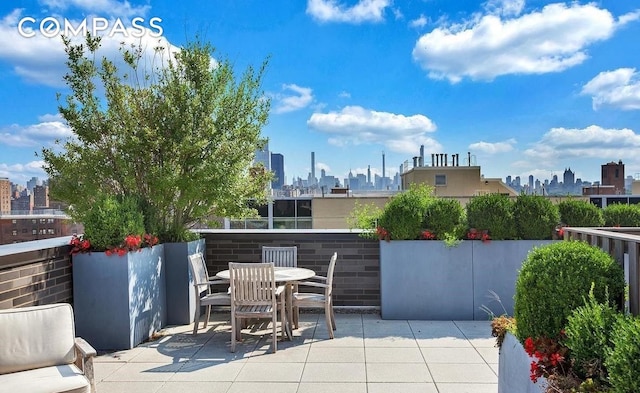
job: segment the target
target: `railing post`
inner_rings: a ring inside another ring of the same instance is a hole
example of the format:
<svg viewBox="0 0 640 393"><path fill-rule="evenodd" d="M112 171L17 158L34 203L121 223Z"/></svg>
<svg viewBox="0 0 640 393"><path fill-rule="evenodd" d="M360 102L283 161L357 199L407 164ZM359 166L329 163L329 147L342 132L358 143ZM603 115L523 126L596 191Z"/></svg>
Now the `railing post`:
<svg viewBox="0 0 640 393"><path fill-rule="evenodd" d="M628 259L629 281L629 307L632 314L636 315L640 314L640 289L639 287L640 283L639 254L638 249L639 245L636 241L628 243Z"/></svg>

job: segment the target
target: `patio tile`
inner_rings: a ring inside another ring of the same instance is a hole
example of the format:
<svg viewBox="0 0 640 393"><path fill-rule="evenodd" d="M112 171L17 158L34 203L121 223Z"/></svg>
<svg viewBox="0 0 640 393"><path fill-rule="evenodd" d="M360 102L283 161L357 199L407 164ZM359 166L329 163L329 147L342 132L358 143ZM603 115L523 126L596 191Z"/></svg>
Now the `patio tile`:
<svg viewBox="0 0 640 393"><path fill-rule="evenodd" d="M373 347L396 348L400 347L407 348L418 348L418 344L414 338L410 337L399 336L395 336L389 335L390 336L378 337L364 337L364 344L366 348Z"/></svg>
<svg viewBox="0 0 640 393"><path fill-rule="evenodd" d="M116 381L114 382L102 382L96 385L97 392L104 393L156 393L163 386L164 382L157 381L153 382L148 381L144 382L140 381L134 381L120 382Z"/></svg>
<svg viewBox="0 0 640 393"><path fill-rule="evenodd" d="M366 363L424 363L425 361L419 348L387 348L365 347Z"/></svg>
<svg viewBox="0 0 640 393"><path fill-rule="evenodd" d="M238 346L235 352L231 352L228 346L221 347L219 346L211 346L207 345L191 357L191 360L196 361L219 362L227 362L234 361L239 362L246 361L251 355L255 346L246 347Z"/></svg>
<svg viewBox="0 0 640 393"><path fill-rule="evenodd" d="M178 350L167 352L158 348L143 348L138 355L131 360L131 362L138 363L178 363L187 361L201 348L191 348L184 350Z"/></svg>
<svg viewBox="0 0 640 393"><path fill-rule="evenodd" d="M362 325L363 321L362 316L361 314L335 314L335 317L336 325L351 324L357 324ZM324 319L324 315L320 315L323 317Z"/></svg>
<svg viewBox="0 0 640 393"><path fill-rule="evenodd" d="M312 346L321 347L359 347L364 348L364 340L362 337L352 336L341 336L337 334L334 339L330 339L327 337L318 337L314 336L314 338L311 344Z"/></svg>
<svg viewBox="0 0 640 393"><path fill-rule="evenodd" d="M305 366L301 381L304 382L359 382L364 383L366 380L365 363L335 363L307 363Z"/></svg>
<svg viewBox="0 0 640 393"><path fill-rule="evenodd" d="M301 382L298 388L297 393L324 393L329 392L352 393L367 393L367 383L346 383L336 382L332 383L312 382Z"/></svg>
<svg viewBox="0 0 640 393"><path fill-rule="evenodd" d="M201 381L197 382L187 381L168 381L155 393L192 393L196 392L219 393L226 393L232 385L232 382L225 382ZM98 393L102 393L101 389Z"/></svg>
<svg viewBox="0 0 640 393"><path fill-rule="evenodd" d="M436 386L432 383L416 382L418 383L368 383L368 393L438 393Z"/></svg>
<svg viewBox="0 0 640 393"><path fill-rule="evenodd" d="M476 363L485 364L486 362L476 350L475 348L422 348L421 350L425 360L428 364L435 363Z"/></svg>
<svg viewBox="0 0 640 393"><path fill-rule="evenodd" d="M264 393L268 392L287 393L296 393L298 389L298 382L292 382L288 383L284 382L235 382L226 393ZM204 390L208 393L210 390Z"/></svg>
<svg viewBox="0 0 640 393"><path fill-rule="evenodd" d="M490 338L469 338L468 340L471 345L477 348L491 348L495 347L496 342L496 338L492 337L488 337Z"/></svg>
<svg viewBox="0 0 640 393"><path fill-rule="evenodd" d="M121 367L127 363L124 362L105 362L101 363L94 363L94 378L96 382L102 381L103 380L114 372Z"/></svg>
<svg viewBox="0 0 640 393"><path fill-rule="evenodd" d="M435 347L442 348L446 347L453 348L474 348L469 341L463 338L449 337L434 337L432 338L417 338L416 341L417 345L422 348L427 347Z"/></svg>
<svg viewBox="0 0 640 393"><path fill-rule="evenodd" d="M476 349L486 362L490 364L498 364L499 360L499 349L495 346L490 348L486 347L482 347L476 348Z"/></svg>
<svg viewBox="0 0 640 393"><path fill-rule="evenodd" d="M331 363L335 362L348 363L365 363L365 352L363 347L324 347L312 346L308 354L307 363Z"/></svg>
<svg viewBox="0 0 640 393"><path fill-rule="evenodd" d="M469 384L447 383L438 383L439 393L496 393L498 390L498 384L483 384L477 383Z"/></svg>
<svg viewBox="0 0 640 393"><path fill-rule="evenodd" d="M434 381L438 384L443 382L456 383L497 383L497 376L487 364L451 363L430 363L429 368L433 376Z"/></svg>
<svg viewBox="0 0 640 393"><path fill-rule="evenodd" d="M433 382L426 364L422 363L366 363L367 378L367 382Z"/></svg>
<svg viewBox="0 0 640 393"><path fill-rule="evenodd" d="M215 382L234 381L245 364L244 362L235 362L227 363L192 360L183 365L178 372L173 375L170 380L175 382L178 381L187 381L194 382L199 381L203 382L208 381Z"/></svg>
<svg viewBox="0 0 640 393"><path fill-rule="evenodd" d="M278 342L278 348L276 353L272 353L270 343L254 350L248 359L249 363L261 362L264 363L268 362L285 363L304 363L307 359L310 347L309 345L302 345L299 343L288 342Z"/></svg>
<svg viewBox="0 0 640 393"><path fill-rule="evenodd" d="M238 375L235 381L242 382L299 382L301 377L304 366L304 363L261 363L256 362L252 363L246 363Z"/></svg>
<svg viewBox="0 0 640 393"><path fill-rule="evenodd" d="M126 350L117 351L105 353L99 355L94 358L94 362L100 363L105 362L128 362L130 361L141 352L142 348L141 347L137 347L132 349Z"/></svg>
<svg viewBox="0 0 640 393"><path fill-rule="evenodd" d="M170 363L135 363L131 362L124 365L116 370L104 379L104 381L128 381L133 382L148 381L158 381L163 382L168 380L184 365L181 363L174 364Z"/></svg>
<svg viewBox="0 0 640 393"><path fill-rule="evenodd" d="M491 321L455 321L455 325L460 329L467 338L491 338Z"/></svg>

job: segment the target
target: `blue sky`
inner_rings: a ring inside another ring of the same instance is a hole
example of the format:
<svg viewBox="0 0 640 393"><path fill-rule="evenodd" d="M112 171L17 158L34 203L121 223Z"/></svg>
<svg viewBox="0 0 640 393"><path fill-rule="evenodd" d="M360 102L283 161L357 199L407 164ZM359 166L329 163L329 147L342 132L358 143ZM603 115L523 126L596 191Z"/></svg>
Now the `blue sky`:
<svg viewBox="0 0 640 393"><path fill-rule="evenodd" d="M374 173L381 174L381 152L386 154L387 176L393 176L401 163L416 155L423 143L429 164L431 153L460 153L461 165L470 151L486 177L525 176L531 174L543 180L570 167L582 180L599 180L601 164L622 159L628 176L640 173L640 38L640 4L635 1L559 2L536 0L402 0L272 0L146 1L90 0L22 0L0 2L0 175L22 184L33 176L45 177L36 153L56 139L73 135L57 114L56 92L64 93L65 56L59 35L48 39L39 30L39 21L51 16L74 27L85 20L107 21L102 54L115 59L120 41L136 42L153 48L159 41L168 48L181 46L198 34L216 46L216 55L229 58L240 73L249 65L259 66L264 59L270 58L262 89L273 101L268 125L262 131L270 140L270 151L284 154L287 183L310 172L310 152L316 152L316 167L343 180L349 171L365 173L368 164ZM138 18L145 30L133 30L132 19ZM23 36L17 27L26 16L34 18L23 22ZM117 26L118 19L127 31L127 38ZM132 36L138 31L146 33L141 39Z"/></svg>

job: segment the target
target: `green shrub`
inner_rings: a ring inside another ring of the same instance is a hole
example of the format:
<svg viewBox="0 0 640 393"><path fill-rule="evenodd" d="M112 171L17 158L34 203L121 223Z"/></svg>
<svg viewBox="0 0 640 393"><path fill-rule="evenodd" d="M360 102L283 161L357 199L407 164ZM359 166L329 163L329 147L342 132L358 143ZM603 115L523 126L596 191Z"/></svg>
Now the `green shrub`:
<svg viewBox="0 0 640 393"><path fill-rule="evenodd" d="M360 233L360 236L364 238L373 239L377 237L376 232L376 227L378 223L378 219L383 211L373 203L359 203L356 199L354 208L347 217L347 224L349 225L349 229L360 229L364 231Z"/></svg>
<svg viewBox="0 0 640 393"><path fill-rule="evenodd" d="M609 353L605 360L605 365L609 374L609 380L612 393L619 393L640 392L640 318L620 316L611 333L612 338L613 348Z"/></svg>
<svg viewBox="0 0 640 393"><path fill-rule="evenodd" d="M423 226L433 232L438 240L443 240L449 237L456 236L461 236L464 230L463 225L464 211L462 206L458 200L446 198L434 198L427 207L424 219Z"/></svg>
<svg viewBox="0 0 640 393"><path fill-rule="evenodd" d="M567 324L567 319L573 310L584 304L584 300L594 283L593 291L596 301L613 303L623 294L624 280L622 268L615 262L611 256L598 248L579 241L564 241L533 249L523 263L516 282L514 313L518 326L518 335L521 340L531 337L556 337Z"/></svg>
<svg viewBox="0 0 640 393"><path fill-rule="evenodd" d="M608 304L598 302L591 291L584 305L575 309L568 318L568 323L565 330L566 334L565 345L570 349L575 371L582 379L593 378L603 382L606 378L606 373L604 369L604 363L607 353L612 348L611 339L612 327L616 320L618 312Z"/></svg>
<svg viewBox="0 0 640 393"><path fill-rule="evenodd" d="M611 227L615 226L628 227L640 227L640 206L636 205L618 204L612 204L603 209L604 225Z"/></svg>
<svg viewBox="0 0 640 393"><path fill-rule="evenodd" d="M560 216L558 207L547 198L539 195L531 195L521 194L516 199L513 209L517 232L517 236L522 239L532 240L545 239L551 239L553 234L554 229L560 222Z"/></svg>
<svg viewBox="0 0 640 393"><path fill-rule="evenodd" d="M493 193L474 197L469 201L466 207L468 227L479 230L488 230L492 239L499 240L516 238L516 233L515 222L513 212L513 203L508 196Z"/></svg>
<svg viewBox="0 0 640 393"><path fill-rule="evenodd" d="M558 207L560 214L561 221L568 226L577 227L596 227L604 225L604 220L602 210L588 201L578 200L567 200L559 203Z"/></svg>
<svg viewBox="0 0 640 393"><path fill-rule="evenodd" d="M144 217L139 208L138 201L134 198L125 197L121 200L111 196L103 195L98 197L88 212L83 216L82 220L84 227L84 237L90 241L93 249L100 251L120 245L126 236L131 235L141 235L145 234Z"/></svg>
<svg viewBox="0 0 640 393"><path fill-rule="evenodd" d="M425 185L416 185L414 184L406 191L397 195L387 203L378 221L378 225L383 228L389 233L392 240L414 240L419 238L423 229L423 222L427 209L433 198L432 193L433 189Z"/></svg>

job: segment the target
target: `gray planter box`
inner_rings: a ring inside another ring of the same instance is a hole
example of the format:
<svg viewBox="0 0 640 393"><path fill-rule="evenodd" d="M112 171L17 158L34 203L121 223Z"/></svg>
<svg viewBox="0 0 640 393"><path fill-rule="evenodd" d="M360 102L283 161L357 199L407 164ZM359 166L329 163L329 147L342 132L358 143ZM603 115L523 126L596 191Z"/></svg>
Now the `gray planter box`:
<svg viewBox="0 0 640 393"><path fill-rule="evenodd" d="M72 262L75 323L77 335L82 337L98 350L109 350L130 349L146 340L154 333L166 325L166 306L164 245L157 245L151 248L145 248L138 252L130 252L123 256L112 255L108 256L100 252L73 255Z"/></svg>
<svg viewBox="0 0 640 393"><path fill-rule="evenodd" d="M516 337L509 333L507 333L500 349L499 358L498 383L498 393L540 393L545 391L546 382L544 378L539 378L537 383L533 383L530 378L530 363L535 360L527 355L523 347Z"/></svg>
<svg viewBox="0 0 640 393"><path fill-rule="evenodd" d="M479 307L486 306L497 315L506 313L513 316L513 299L517 274L528 253L533 247L551 244L552 240L514 240L482 242L478 241L464 241L453 247L448 247L441 241L418 240L414 241L380 241L380 272L381 314L383 319L464 320L485 320L490 317ZM495 292L500 298L502 305L490 297L490 291Z"/></svg>
<svg viewBox="0 0 640 393"><path fill-rule="evenodd" d="M195 301L193 286L193 280L190 275L189 268L189 256L199 252L206 254L205 238L190 242L168 243L164 243L165 250L167 305L167 323L173 325L182 325L194 323Z"/></svg>

